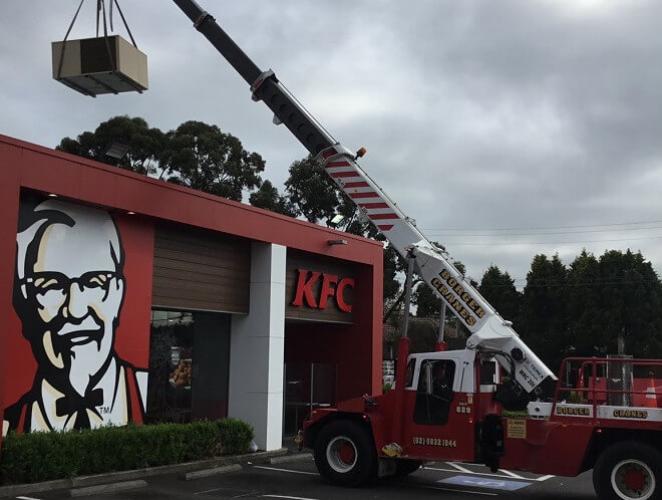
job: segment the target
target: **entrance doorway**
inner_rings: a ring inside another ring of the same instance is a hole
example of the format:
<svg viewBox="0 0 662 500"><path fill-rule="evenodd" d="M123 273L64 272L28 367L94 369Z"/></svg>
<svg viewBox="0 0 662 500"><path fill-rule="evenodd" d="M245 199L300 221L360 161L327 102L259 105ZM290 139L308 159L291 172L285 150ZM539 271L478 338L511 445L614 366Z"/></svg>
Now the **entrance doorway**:
<svg viewBox="0 0 662 500"><path fill-rule="evenodd" d="M302 429L303 421L310 415L311 411L317 408L333 406L336 402L337 365L329 363L290 363L285 365L284 374L285 381L284 388L284 400L283 433L284 438L295 436L298 430Z"/></svg>

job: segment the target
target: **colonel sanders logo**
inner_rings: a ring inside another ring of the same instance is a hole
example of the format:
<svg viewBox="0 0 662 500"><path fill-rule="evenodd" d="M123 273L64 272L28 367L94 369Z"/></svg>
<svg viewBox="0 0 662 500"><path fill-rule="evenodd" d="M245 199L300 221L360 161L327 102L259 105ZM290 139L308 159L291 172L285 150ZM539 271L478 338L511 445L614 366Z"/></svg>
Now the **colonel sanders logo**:
<svg viewBox="0 0 662 500"><path fill-rule="evenodd" d="M148 372L140 371L118 358L114 350L115 337L127 282L123 274L124 254L118 230L109 212L50 199L33 207L22 205L17 236L17 255L14 288L14 307L22 323L24 337L29 341L38 366L32 389L4 412L3 433L10 429L22 432L94 428L104 425L123 425L129 422L143 422Z"/></svg>

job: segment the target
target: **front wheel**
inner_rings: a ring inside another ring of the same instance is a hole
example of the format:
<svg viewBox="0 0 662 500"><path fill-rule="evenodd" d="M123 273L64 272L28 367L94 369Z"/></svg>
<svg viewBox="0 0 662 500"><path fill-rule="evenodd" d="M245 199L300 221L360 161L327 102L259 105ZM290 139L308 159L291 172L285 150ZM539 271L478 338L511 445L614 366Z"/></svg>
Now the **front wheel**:
<svg viewBox="0 0 662 500"><path fill-rule="evenodd" d="M330 423L320 430L315 443L314 453L316 465L320 473L325 479L334 484L353 487L360 486L370 482L376 478L377 466L377 458L375 448L371 436L365 427L349 420L339 420Z"/></svg>
<svg viewBox="0 0 662 500"><path fill-rule="evenodd" d="M662 493L660 482L662 478L662 454L649 445L634 441L624 441L611 446L600 455L593 471L593 481L596 492L601 500L642 500L657 499Z"/></svg>

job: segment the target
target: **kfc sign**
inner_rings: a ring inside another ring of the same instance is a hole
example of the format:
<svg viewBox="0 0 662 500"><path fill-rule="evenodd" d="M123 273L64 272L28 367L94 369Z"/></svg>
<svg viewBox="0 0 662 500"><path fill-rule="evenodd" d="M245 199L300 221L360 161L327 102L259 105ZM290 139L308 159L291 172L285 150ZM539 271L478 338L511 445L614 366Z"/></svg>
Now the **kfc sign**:
<svg viewBox="0 0 662 500"><path fill-rule="evenodd" d="M329 299L334 299L338 309L344 313L352 313L352 304L347 303L345 297L346 289L354 289L355 281L353 278L344 278L340 279L337 275L315 271L311 271L304 269L297 269L298 276L296 286L294 298L290 305L297 307L305 306L309 308L313 308L322 310L326 309L329 303Z"/></svg>

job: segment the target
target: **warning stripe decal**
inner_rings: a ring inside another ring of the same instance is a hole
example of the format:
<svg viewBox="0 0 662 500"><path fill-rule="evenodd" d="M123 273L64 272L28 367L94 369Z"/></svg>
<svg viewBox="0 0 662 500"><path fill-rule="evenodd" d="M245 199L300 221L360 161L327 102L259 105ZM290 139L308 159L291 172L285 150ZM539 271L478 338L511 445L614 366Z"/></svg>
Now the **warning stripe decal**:
<svg viewBox="0 0 662 500"><path fill-rule="evenodd" d="M343 161L332 161L327 163L325 167L327 168L340 167L347 167L351 166L349 162Z"/></svg>
<svg viewBox="0 0 662 500"><path fill-rule="evenodd" d="M390 208L387 204L383 202L378 202L380 203L358 203L359 206L363 208L370 209Z"/></svg>
<svg viewBox="0 0 662 500"><path fill-rule="evenodd" d="M388 231L394 228L394 224L385 223L377 224L377 221L390 222L401 220L394 208L381 198L381 195L374 191L374 188L360 172L354 168L352 162L337 157L333 160L325 163L325 168L327 172L339 185L343 190L359 207L363 209L371 220L376 223L377 228L382 231ZM323 158L328 159L334 156L337 152L333 149L329 149L322 154Z"/></svg>
<svg viewBox="0 0 662 500"><path fill-rule="evenodd" d="M361 182L348 182L343 185L343 187L348 189L351 188L365 187L369 187L368 183L364 181L359 181Z"/></svg>
<svg viewBox="0 0 662 500"><path fill-rule="evenodd" d="M358 177L357 176L356 172L352 171L340 171L338 172L331 172L329 175L334 178L335 178L356 177Z"/></svg>
<svg viewBox="0 0 662 500"><path fill-rule="evenodd" d="M377 193L373 192L362 192L360 193L350 193L350 197L354 199L371 198L376 198L380 196Z"/></svg>
<svg viewBox="0 0 662 500"><path fill-rule="evenodd" d="M369 217L374 220L387 220L398 219L398 216L394 213L388 213L384 214L369 214Z"/></svg>

